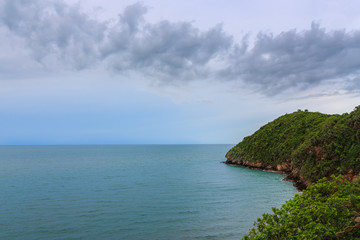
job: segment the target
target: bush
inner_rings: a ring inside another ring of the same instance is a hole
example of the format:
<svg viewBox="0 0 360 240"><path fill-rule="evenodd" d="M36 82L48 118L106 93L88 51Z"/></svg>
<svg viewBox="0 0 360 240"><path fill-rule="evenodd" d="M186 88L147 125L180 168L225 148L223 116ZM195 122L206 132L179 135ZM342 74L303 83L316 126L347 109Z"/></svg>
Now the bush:
<svg viewBox="0 0 360 240"><path fill-rule="evenodd" d="M306 189L303 193L286 202L280 209L273 208L273 214L265 214L254 223L255 228L251 229L248 235L243 238L246 240L275 239L279 240L314 239L324 240L325 239L360 239L360 224L355 225L358 220L354 217L359 216L360 204L360 186L359 182L354 183L346 180L341 176L332 176L331 181L324 178L319 180L317 184L313 184Z"/></svg>

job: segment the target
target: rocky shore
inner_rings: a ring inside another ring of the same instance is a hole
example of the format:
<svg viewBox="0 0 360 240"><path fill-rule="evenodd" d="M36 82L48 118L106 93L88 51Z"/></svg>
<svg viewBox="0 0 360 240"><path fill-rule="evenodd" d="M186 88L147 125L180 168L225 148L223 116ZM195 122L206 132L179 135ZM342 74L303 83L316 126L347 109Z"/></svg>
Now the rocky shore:
<svg viewBox="0 0 360 240"><path fill-rule="evenodd" d="M298 171L297 171L293 169L292 168L290 163L284 163L276 165L277 166L266 165L260 162L253 162L240 159L234 159L230 156L227 155L225 156L227 160L223 163L233 166L237 166L252 169L257 169L259 170L273 172L287 174L287 175L288 176L283 179L285 181L289 181L295 183L293 184L300 192L312 183L308 181L304 181L301 177L298 176Z"/></svg>
<svg viewBox="0 0 360 240"><path fill-rule="evenodd" d="M260 162L254 162L248 161L241 159L234 159L228 155L225 156L227 160L223 163L233 166L237 166L252 169L257 169L259 170L273 172L287 174L287 176L282 180L293 182L294 187L301 191L305 189L313 183L305 179L301 175L299 169L293 168L291 163L285 162L281 164L277 164L276 166L267 165ZM344 173L343 177L348 180L354 182L359 178L359 174L356 174L351 168L346 175Z"/></svg>

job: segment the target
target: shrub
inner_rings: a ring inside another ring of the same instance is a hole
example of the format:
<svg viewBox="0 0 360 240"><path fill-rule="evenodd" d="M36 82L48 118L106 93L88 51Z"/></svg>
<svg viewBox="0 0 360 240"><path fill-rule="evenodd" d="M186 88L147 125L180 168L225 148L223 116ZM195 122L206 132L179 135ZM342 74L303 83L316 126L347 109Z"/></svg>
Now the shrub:
<svg viewBox="0 0 360 240"><path fill-rule="evenodd" d="M359 216L360 204L360 186L359 182L354 183L344 179L340 174L338 177L332 176L330 181L326 178L319 180L317 184L313 184L306 189L302 194L297 195L292 199L286 202L280 209L272 208L273 214L265 214L254 223L255 228L251 229L248 235L243 238L246 240L275 239L279 240L314 239L324 240L325 239L360 239L360 225L355 222L360 220L357 216Z"/></svg>

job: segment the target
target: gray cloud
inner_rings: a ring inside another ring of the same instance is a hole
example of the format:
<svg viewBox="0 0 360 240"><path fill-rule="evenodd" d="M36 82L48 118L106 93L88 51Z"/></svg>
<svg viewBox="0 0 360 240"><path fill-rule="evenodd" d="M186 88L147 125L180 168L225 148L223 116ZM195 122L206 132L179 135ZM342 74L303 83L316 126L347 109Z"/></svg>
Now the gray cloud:
<svg viewBox="0 0 360 240"><path fill-rule="evenodd" d="M203 32L196 28L190 23L185 22L173 23L167 21L151 24L145 21L144 15L147 11L146 7L139 3L126 7L123 13L119 15L118 22L114 25L104 22L100 22L92 19L80 11L77 6L70 6L61 1L4 0L1 5L1 25L5 26L13 33L25 39L36 60L45 64L50 56L54 56L60 61L77 69L86 68L96 63L102 62L108 65L116 71L122 72L135 70L154 77L163 81L172 81L176 79L193 79L207 76L212 73L207 64L218 57L232 46L232 38L223 32L221 26L217 26L212 29Z"/></svg>
<svg viewBox="0 0 360 240"><path fill-rule="evenodd" d="M67 63L76 69L81 69L87 67L98 57L97 46L103 40L104 36L105 24L91 19L87 16L79 11L76 6L69 6L61 1L41 1L19 0L11 1L2 1L0 10L1 20L1 25L5 25L9 30L15 34L24 38L31 49L35 59L40 62L45 62L48 55L53 55L62 61Z"/></svg>
<svg viewBox="0 0 360 240"><path fill-rule="evenodd" d="M223 32L221 24L206 31L201 31L189 22L177 22L163 21L156 23L147 22L145 16L149 8L139 3L126 7L114 24L93 19L80 11L77 5L68 5L60 0L47 1L43 0L34 1L28 0L0 0L0 27L4 27L13 34L24 39L33 56L37 61L47 65L49 58L55 58L58 62L79 70L103 63L117 72L137 71L165 83L186 80L216 78L223 80L242 81L266 95L276 95L288 89L305 89L329 81L346 78L344 88L360 88L358 83L360 64L360 31L347 32L343 30L330 32L313 23L309 30L299 32L295 30L284 32L278 35L259 33L254 44L248 44L246 38L239 44L234 43L232 37Z"/></svg>
<svg viewBox="0 0 360 240"><path fill-rule="evenodd" d="M140 4L136 4L126 8L124 12L120 17L116 26L109 31L109 36L102 49L103 57L107 59L113 68L118 71L131 70L139 70L162 80L169 81L176 79L192 79L205 77L211 74L211 69L206 65L210 62L228 51L232 45L232 37L226 35L222 30L221 26L217 26L207 31L202 32L191 24L186 22L172 23L168 21L162 21L155 24L151 24L144 21L143 15L148 10Z"/></svg>
<svg viewBox="0 0 360 240"><path fill-rule="evenodd" d="M212 60L217 58L231 46L231 38L224 35L220 27L216 27L206 32L201 32L188 23L171 23L166 20L155 25L147 25L139 38L133 35L129 41L123 41L122 36L129 37L122 32L115 32L106 46L110 47L111 51L107 51L107 57L115 69L119 71L129 69L141 70L148 74L150 74L168 81L172 79L193 79L199 77L206 77L211 73L211 69L206 65Z"/></svg>
<svg viewBox="0 0 360 240"><path fill-rule="evenodd" d="M240 79L250 84L257 85L262 92L268 95L273 95L289 88L297 88L302 89L319 84L325 81L331 81L339 78L346 79L347 84L353 76L359 76L360 70L360 32L356 31L348 33L344 30L329 32L321 28L317 24L313 23L310 30L299 32L295 30L284 32L275 36L271 34L258 34L254 46L250 49L242 44L243 49L234 51L228 68L221 73L232 79Z"/></svg>

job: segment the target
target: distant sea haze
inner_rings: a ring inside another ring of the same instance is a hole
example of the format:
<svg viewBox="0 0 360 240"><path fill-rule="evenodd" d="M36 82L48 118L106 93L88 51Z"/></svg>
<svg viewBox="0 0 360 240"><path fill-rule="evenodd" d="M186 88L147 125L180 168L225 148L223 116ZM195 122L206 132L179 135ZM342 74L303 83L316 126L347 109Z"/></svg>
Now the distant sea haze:
<svg viewBox="0 0 360 240"><path fill-rule="evenodd" d="M220 239L239 239L248 232L254 222L262 213L271 211L271 207L279 207L298 192L291 183L282 181L284 175L230 166L220 163L225 160L224 155L233 145L97 145L93 146L0 146L0 239Z"/></svg>

